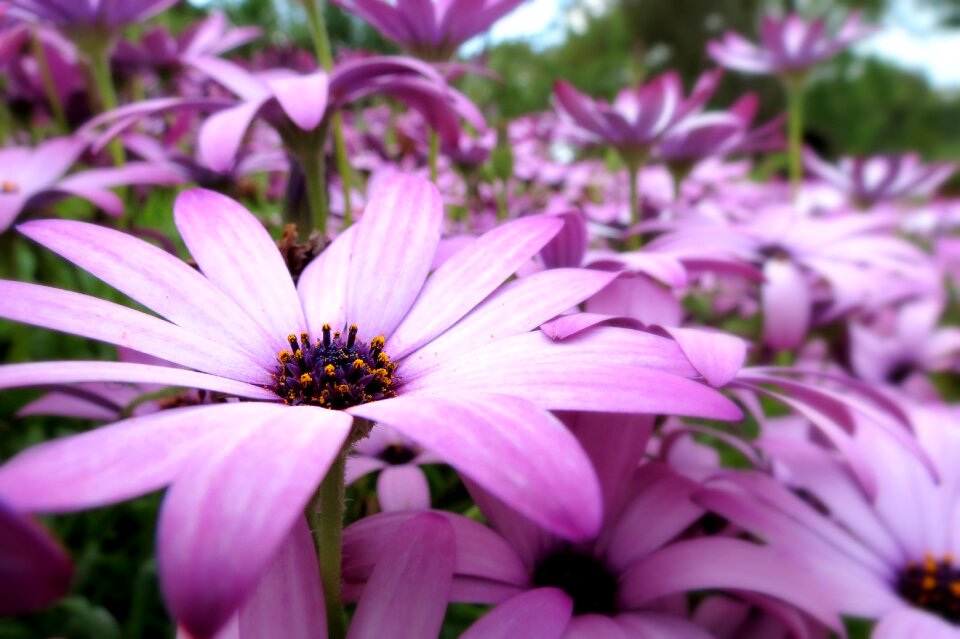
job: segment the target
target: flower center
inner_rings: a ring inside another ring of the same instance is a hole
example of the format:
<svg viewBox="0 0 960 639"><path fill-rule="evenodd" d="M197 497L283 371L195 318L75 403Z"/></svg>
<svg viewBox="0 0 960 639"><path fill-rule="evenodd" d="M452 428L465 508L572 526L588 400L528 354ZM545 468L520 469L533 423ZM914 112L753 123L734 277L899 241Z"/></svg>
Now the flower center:
<svg viewBox="0 0 960 639"><path fill-rule="evenodd" d="M7 179L3 179L5 180L0 181L0 193L7 194L15 194L19 192L19 185L17 182Z"/></svg>
<svg viewBox="0 0 960 639"><path fill-rule="evenodd" d="M954 623L960 623L960 567L953 566L953 557L947 553L941 561L936 561L932 555L926 554L922 563L911 562L901 571L897 585L897 591L905 599L917 606Z"/></svg>
<svg viewBox="0 0 960 639"><path fill-rule="evenodd" d="M534 572L533 581L534 585L540 587L555 587L564 591L574 602L574 615L591 614L611 615L616 613L617 578L602 563L592 556L568 549L564 549L553 553L538 564Z"/></svg>
<svg viewBox="0 0 960 639"><path fill-rule="evenodd" d="M417 456L418 452L414 447L409 446L398 443L394 443L382 450L377 457L388 464L393 465L401 465L409 463Z"/></svg>
<svg viewBox="0 0 960 639"><path fill-rule="evenodd" d="M299 339L293 334L287 336L291 349L280 351L272 389L287 405L310 405L339 410L365 403L396 396L397 378L393 375L397 367L383 350L385 343L383 335L373 338L369 344L357 339L358 326L350 325L345 341L340 332L332 332L329 323L322 326L322 339L312 343L307 333L301 333Z"/></svg>

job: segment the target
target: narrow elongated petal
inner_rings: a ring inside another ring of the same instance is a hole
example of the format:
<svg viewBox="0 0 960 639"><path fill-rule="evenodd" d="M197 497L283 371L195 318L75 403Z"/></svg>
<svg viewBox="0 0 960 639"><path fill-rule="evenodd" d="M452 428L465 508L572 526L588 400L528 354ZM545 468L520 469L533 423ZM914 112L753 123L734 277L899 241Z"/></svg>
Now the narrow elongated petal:
<svg viewBox="0 0 960 639"><path fill-rule="evenodd" d="M172 367L118 362L84 361L68 361L64 362L45 362L5 365L0 367L0 388L9 388L93 382L111 382L137 384L157 384L168 386L202 389L247 398L274 401L278 399L274 393L260 386L232 380L227 378Z"/></svg>
<svg viewBox="0 0 960 639"><path fill-rule="evenodd" d="M322 589L316 559L316 553L309 529L305 519L295 523L290 533L251 596L243 605L239 614L239 639L253 639L272 636L287 639L326 639L326 617Z"/></svg>
<svg viewBox="0 0 960 639"><path fill-rule="evenodd" d="M453 528L443 516L425 512L414 517L399 527L397 536L384 548L367 584L352 621L348 639L379 639L393 635L400 629L406 639L434 639L440 631L452 583L455 558L455 540Z"/></svg>
<svg viewBox="0 0 960 639"><path fill-rule="evenodd" d="M0 468L0 493L16 510L47 513L79 510L101 506L136 497L158 489L170 483L192 453L209 439L221 436L238 423L262 417L265 411L274 411L283 408L266 404L238 403L168 410L121 422L77 435L41 444L19 454Z"/></svg>
<svg viewBox="0 0 960 639"><path fill-rule="evenodd" d="M270 382L265 366L237 349L224 346L153 316L89 296L38 285L10 281L0 281L0 317L77 335L125 347L194 369L231 379L257 383Z"/></svg>
<svg viewBox="0 0 960 639"><path fill-rule="evenodd" d="M663 329L675 340L693 365L709 384L716 387L723 386L734 378L743 366L747 352L747 344L742 338L716 331L710 331L687 328L667 327Z"/></svg>
<svg viewBox="0 0 960 639"><path fill-rule="evenodd" d="M357 230L349 277L347 304L348 321L358 324L366 340L382 334L388 337L404 317L420 292L439 242L444 208L439 192L433 184L420 178L397 175L383 181L367 205Z"/></svg>
<svg viewBox="0 0 960 639"><path fill-rule="evenodd" d="M955 639L957 635L956 627L931 614L918 609L903 607L884 616L875 627L871 635L872 639L903 639L907 637L914 637L928 639Z"/></svg>
<svg viewBox="0 0 960 639"><path fill-rule="evenodd" d="M471 310L499 286L523 264L539 251L562 227L562 221L549 217L534 217L514 221L483 235L470 245L458 252L437 269L426 284L416 302L397 329L389 344L392 357L398 359L434 338Z"/></svg>
<svg viewBox="0 0 960 639"><path fill-rule="evenodd" d="M197 146L198 159L215 171L226 173L233 167L246 132L252 122L267 102L270 96L263 96L221 111L208 117L199 130Z"/></svg>
<svg viewBox="0 0 960 639"><path fill-rule="evenodd" d="M572 615L573 604L569 597L561 590L554 588L538 588L516 596L501 604L485 615L461 635L461 639L511 639L515 637L523 637L527 639L562 639Z"/></svg>
<svg viewBox="0 0 960 639"><path fill-rule="evenodd" d="M413 379L405 378L403 389L406 393L437 395L468 388L476 392L521 395L540 406L552 410L575 410L669 414L739 420L741 412L731 401L708 387L681 376L696 374L674 342L641 332L612 328L601 328L557 344L539 332L519 335L494 342L496 346L468 351ZM402 365L399 370L402 377L405 370Z"/></svg>
<svg viewBox="0 0 960 639"><path fill-rule="evenodd" d="M524 400L512 396L472 393L456 397L402 397L358 406L349 410L352 414L389 425L442 457L450 464L511 506L550 530L569 539L585 539L596 533L601 520L601 499L599 486L589 460L574 438L555 417Z"/></svg>
<svg viewBox="0 0 960 639"><path fill-rule="evenodd" d="M132 236L100 226L67 220L42 220L21 225L17 228L23 234L81 267L128 296L183 328L229 347L240 346L252 356L266 362L276 355L272 347L272 339L232 300L198 272L167 252Z"/></svg>
<svg viewBox="0 0 960 639"><path fill-rule="evenodd" d="M487 345L501 339L529 331L572 308L591 295L602 289L618 277L617 273L579 269L553 269L525 277L504 285L448 330L413 353L404 362L405 370L412 373L426 366L438 365L447 356Z"/></svg>
<svg viewBox="0 0 960 639"><path fill-rule="evenodd" d="M528 570L503 538L491 529L471 519L443 511L431 511L445 517L453 528L456 540L456 552L455 571L459 578L473 578L479 581L515 586L527 586L530 578ZM367 581L377 561L392 540L396 538L399 527L405 522L418 515L417 511L397 511L365 517L344 530L343 575L346 583Z"/></svg>
<svg viewBox="0 0 960 639"><path fill-rule="evenodd" d="M227 622L265 573L347 437L352 419L344 413L311 407L275 407L257 419L235 424L229 438L213 439L194 451L179 471L164 501L158 528L158 558L160 582L174 617L197 637L211 637Z"/></svg>
<svg viewBox="0 0 960 639"><path fill-rule="evenodd" d="M624 574L620 592L621 601L628 607L639 607L647 602L672 594L704 589L733 589L750 591L778 598L797 606L836 632L842 632L843 625L830 601L824 598L816 583L802 572L802 566L784 553L732 539L715 538L711 539L696 539L672 544L638 562ZM790 574L790 580L784 579L784 574Z"/></svg>
<svg viewBox="0 0 960 639"><path fill-rule="evenodd" d="M784 260L772 259L767 261L763 270L766 281L762 288L762 296L765 342L774 348L781 349L793 349L799 347L805 338L810 326L811 303L808 285L803 275L795 265Z"/></svg>
<svg viewBox="0 0 960 639"><path fill-rule="evenodd" d="M336 330L342 330L346 326L348 285L350 267L357 227L353 226L341 235L304 269L297 284L298 292L307 321L309 329L313 335L320 335L323 325L328 323Z"/></svg>
<svg viewBox="0 0 960 639"><path fill-rule="evenodd" d="M274 336L277 350L286 348L286 335L304 330L306 325L298 296L289 272L275 244L259 220L237 202L217 193L201 189L193 189L180 194L174 204L174 218L185 243L204 274L239 305L269 334Z"/></svg>

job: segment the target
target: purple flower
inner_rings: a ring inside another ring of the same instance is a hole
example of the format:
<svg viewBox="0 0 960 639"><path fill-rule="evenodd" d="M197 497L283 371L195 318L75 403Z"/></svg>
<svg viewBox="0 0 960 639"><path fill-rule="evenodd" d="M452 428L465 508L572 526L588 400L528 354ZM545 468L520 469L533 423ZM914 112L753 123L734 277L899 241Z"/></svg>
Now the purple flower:
<svg viewBox="0 0 960 639"><path fill-rule="evenodd" d="M182 386L252 400L164 411L47 444L25 452L0 469L0 491L17 509L32 512L70 511L115 502L170 485L159 521L158 553L161 584L174 617L197 636L210 636L226 622L266 569L341 448L363 434L351 428L356 418L387 424L436 454L497 496L561 536L580 539L594 533L601 515L591 468L575 440L547 410L597 410L738 418L741 412L721 394L691 379L699 374L674 341L637 331L599 327L558 344L534 329L607 285L617 274L563 268L500 285L558 232L561 222L549 217L522 218L489 232L449 258L428 277L440 237L444 209L433 184L397 175L374 193L360 222L338 237L302 274L296 287L271 238L255 217L229 198L199 189L179 194L174 219L200 273L160 249L121 233L78 222L50 220L20 226L23 233L72 261L167 320L80 294L20 282L0 281L0 316L131 348L179 365L184 369L117 362L45 362L0 367L0 387L107 381ZM538 500L528 498L538 485Z"/></svg>
<svg viewBox="0 0 960 639"><path fill-rule="evenodd" d="M715 61L725 67L746 73L791 76L802 75L810 68L840 52L854 42L873 33L877 27L861 24L859 13L853 12L844 21L834 35L827 34L825 19L818 19L807 22L799 14L790 14L780 21L768 15L764 17L761 26L761 41L759 45L755 45L734 32L727 32L722 39L708 43L708 53Z"/></svg>
<svg viewBox="0 0 960 639"><path fill-rule="evenodd" d="M945 162L923 164L917 154L876 156L863 158L843 158L835 165L828 164L807 148L804 153L805 164L813 175L831 184L860 206L869 207L879 202L907 199L929 198L947 180L956 172L956 165Z"/></svg>
<svg viewBox="0 0 960 639"><path fill-rule="evenodd" d="M87 200L110 215L118 216L123 214L123 202L109 188L116 186L134 184L170 184L179 182L179 178L175 173L148 164L130 163L121 168L95 169L64 176L75 163L89 143L78 137L61 137L47 140L35 148L13 146L0 149L0 217L0 232L5 231L21 215L41 208L63 197L76 196Z"/></svg>
<svg viewBox="0 0 960 639"><path fill-rule="evenodd" d="M575 545L556 537L473 485L471 493L493 530L456 514L434 511L451 523L455 541L455 573L450 595L451 601L500 604L522 594L550 589L559 605L550 605L511 629L513 636L532 636L533 629L544 627L555 629L545 637L593 637L638 636L707 637L686 615L685 604L674 598L693 590L720 589L748 593L798 607L836 631L841 624L829 601L821 596L812 580L783 553L735 539L703 537L684 540L683 535L707 512L691 500L699 485L657 463L639 464L653 422L647 418L617 417L606 415L569 415L567 421L590 455L603 488L605 523L598 535ZM365 518L347 528L344 537L344 571L348 593L357 594L372 570L403 524L418 515L411 512L394 512ZM790 571L791 581L782 580L783 571Z"/></svg>
<svg viewBox="0 0 960 639"><path fill-rule="evenodd" d="M427 479L418 466L424 464L441 463L443 459L423 449L413 440L386 426L380 426L372 431L367 438L357 443L353 454L347 459L346 483L349 484L370 473L379 471L376 487L381 510L386 511L411 509L416 510L430 509L431 501Z"/></svg>
<svg viewBox="0 0 960 639"><path fill-rule="evenodd" d="M558 111L596 142L612 146L627 158L646 154L652 144L686 116L702 108L715 90L720 78L720 70L702 74L688 98L684 98L680 76L674 72L667 72L645 84L622 90L612 105L602 100L595 100L581 93L568 83L560 79L554 86L554 97Z"/></svg>
<svg viewBox="0 0 960 639"><path fill-rule="evenodd" d="M455 53L459 46L474 36L483 33L498 20L520 5L524 0L401 0L395 3L382 0L334 0L337 5L359 16L371 24L387 38L394 41L409 53L426 60L446 61Z"/></svg>
<svg viewBox="0 0 960 639"><path fill-rule="evenodd" d="M91 34L97 33L102 37L116 32L129 25L144 21L175 4L177 0L30 0L10 0L9 16L28 20L39 20L48 22L65 31L81 31Z"/></svg>
<svg viewBox="0 0 960 639"><path fill-rule="evenodd" d="M833 452L800 437L767 433L757 444L777 463L783 483L763 474L730 472L712 482L696 500L774 546L790 552L816 574L821 589L844 615L882 620L874 637L959 637L960 573L955 558L960 556L956 526L960 434L955 407L906 405L915 434L929 465L925 464L895 440L878 432L857 432L855 445L869 463L878 483L875 495L866 495ZM928 629L918 635L908 629ZM809 495L809 502L797 494Z"/></svg>
<svg viewBox="0 0 960 639"><path fill-rule="evenodd" d="M0 500L0 616L18 615L46 606L66 594L73 574L72 566L60 546L47 535L39 525L16 512Z"/></svg>

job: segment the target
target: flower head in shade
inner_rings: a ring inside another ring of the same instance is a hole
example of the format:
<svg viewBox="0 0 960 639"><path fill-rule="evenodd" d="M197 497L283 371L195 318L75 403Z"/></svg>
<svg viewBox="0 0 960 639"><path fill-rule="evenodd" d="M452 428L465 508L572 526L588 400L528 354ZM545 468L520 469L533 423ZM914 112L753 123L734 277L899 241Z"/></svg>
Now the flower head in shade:
<svg viewBox="0 0 960 639"><path fill-rule="evenodd" d="M836 452L813 443L804 436L769 433L756 442L776 464L781 481L763 474L730 472L710 482L696 500L777 548L787 549L815 573L821 589L844 615L881 620L872 638L928 637L954 639L960 635L960 574L957 526L958 455L960 451L960 432L956 407L906 405L917 440L933 470L898 442L878 432L856 434L856 445L871 464L878 483L875 495L867 496L850 476Z"/></svg>
<svg viewBox="0 0 960 639"><path fill-rule="evenodd" d="M46 606L66 594L74 571L69 560L58 544L51 539L39 525L13 510L8 504L0 501L0 616L18 615Z"/></svg>
<svg viewBox="0 0 960 639"><path fill-rule="evenodd" d="M249 400L161 411L28 450L0 469L0 491L16 508L32 512L70 511L122 500L169 485L159 524L158 549L160 582L174 616L196 636L210 636L226 622L266 569L342 446L362 436L369 422L387 424L440 457L498 497L561 536L580 539L594 533L600 517L596 480L580 446L548 410L600 410L633 413L675 413L734 420L741 413L728 399L692 378L700 375L674 341L637 331L603 327L557 344L535 328L606 286L618 274L561 268L502 284L559 230L560 222L547 216L519 219L482 235L430 273L440 239L444 211L436 187L424 180L398 175L383 181L368 203L361 221L340 236L302 272L296 287L273 241L258 220L233 200L205 190L184 191L175 203L174 220L200 271L151 245L107 228L54 219L22 225L19 230L128 295L161 317L71 292L18 282L0 281L0 316L127 347L184 367L178 368L119 362L45 362L0 367L0 387L107 381L183 386Z"/></svg>
<svg viewBox="0 0 960 639"><path fill-rule="evenodd" d="M277 129L289 147L296 149L315 134L323 132L329 113L348 102L374 94L385 94L400 100L421 111L445 140L455 144L460 134L460 118L464 117L478 129L486 129L482 114L465 96L450 88L432 68L413 59L400 57L357 58L337 65L329 75L321 71L305 75L279 70L256 75L224 60L206 57L193 59L191 64L239 96L239 102L234 106L214 114L201 127L198 148L199 155L210 168L222 171L231 165L248 128L255 118L261 117Z"/></svg>
<svg viewBox="0 0 960 639"><path fill-rule="evenodd" d="M334 0L340 7L359 16L376 28L382 35L398 44L409 53L426 60L447 61L465 41L484 32L498 20L520 5L525 0L402 0L396 3L383 0Z"/></svg>
<svg viewBox="0 0 960 639"><path fill-rule="evenodd" d="M10 0L8 14L12 17L28 20L40 20L68 32L82 32L90 34L110 35L129 25L144 21L174 5L179 0L81 0L77 1L49 0Z"/></svg>
<svg viewBox="0 0 960 639"><path fill-rule="evenodd" d="M427 478L419 467L423 464L442 463L442 459L419 446L416 442L387 426L379 426L372 430L369 436L357 443L352 455L347 459L346 483L349 484L370 473L379 472L376 487L380 509L386 511L412 509L421 510L430 509L431 501Z"/></svg>
<svg viewBox="0 0 960 639"><path fill-rule="evenodd" d="M790 76L801 75L810 68L835 55L856 41L873 33L875 27L861 23L859 13L853 12L845 19L835 34L828 34L825 19L816 19L808 22L797 14L790 14L781 20L768 16L764 17L761 26L761 40L759 44L751 43L738 34L728 31L722 39L708 43L708 53L719 65L745 73Z"/></svg>
<svg viewBox="0 0 960 639"><path fill-rule="evenodd" d="M612 105L603 100L595 100L581 93L568 83L560 79L554 86L554 97L556 106L561 115L574 124L590 139L597 143L609 145L628 158L647 153L652 144L686 116L701 109L715 90L720 78L720 70L705 73L699 79L689 97L684 97L680 76L674 72L667 72L644 84L622 90Z"/></svg>
<svg viewBox="0 0 960 639"><path fill-rule="evenodd" d="M179 182L179 176L171 171L145 163L132 163L119 168L95 169L65 175L77 161L89 143L78 137L61 137L47 140L35 148L12 146L0 149L0 232L5 231L20 215L40 209L64 197L76 196L87 200L110 215L120 216L125 208L119 197L109 189L115 186L134 184L170 184Z"/></svg>
<svg viewBox="0 0 960 639"><path fill-rule="evenodd" d="M917 154L893 155L856 158L842 158L835 166L825 162L808 148L804 153L804 161L811 174L834 186L846 195L853 202L863 207L868 207L880 202L908 199L919 199L931 197L938 188L956 172L956 165L945 162L923 164Z"/></svg>
<svg viewBox="0 0 960 639"><path fill-rule="evenodd" d="M511 605L515 597L548 590L557 602L511 630L518 636L575 637L658 636L699 638L709 636L687 617L686 606L675 599L697 589L727 590L756 596L797 614L794 605L833 629L841 624L829 601L821 596L812 580L783 553L735 539L715 537L687 538L686 534L707 512L690 499L700 486L659 463L646 463L637 468L653 423L649 418L597 415L566 415L566 421L579 438L597 470L603 492L605 524L595 537L576 544L556 537L476 487L470 492L492 528L455 514L434 511L452 525L456 558L450 601ZM366 594L376 570L375 564L403 525L418 515L409 511L373 515L346 528L344 539L344 574L348 595ZM552 628L552 634L532 634L534 628ZM790 571L791 581L783 580L784 571Z"/></svg>

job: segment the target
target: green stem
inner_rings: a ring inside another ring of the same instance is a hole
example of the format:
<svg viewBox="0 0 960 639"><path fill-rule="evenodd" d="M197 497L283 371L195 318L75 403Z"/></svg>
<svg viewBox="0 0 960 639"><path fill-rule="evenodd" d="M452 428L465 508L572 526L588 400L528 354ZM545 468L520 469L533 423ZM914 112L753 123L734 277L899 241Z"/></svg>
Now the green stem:
<svg viewBox="0 0 960 639"><path fill-rule="evenodd" d="M802 177L802 168L801 155L803 124L803 101L804 93L802 83L798 81L788 81L786 86L788 105L788 157L789 173L792 198L796 197Z"/></svg>
<svg viewBox="0 0 960 639"><path fill-rule="evenodd" d="M38 69L58 132L65 133L69 131L64 108L51 73L47 56L37 28L32 28L31 33L32 50L37 63Z"/></svg>
<svg viewBox="0 0 960 639"><path fill-rule="evenodd" d="M318 560L324 597L328 629L328 639L344 639L346 635L346 621L341 599L342 536L345 505L345 474L346 458L349 444L337 456L307 509L307 516L313 538Z"/></svg>
<svg viewBox="0 0 960 639"><path fill-rule="evenodd" d="M337 169L340 175L343 193L344 207L344 229L352 224L352 207L351 203L352 169L349 162L345 140L342 114L338 112L333 114L332 118ZM332 52L321 5L321 0L304 0L303 4L306 11L314 44L315 54L320 64L328 74L332 71L333 65Z"/></svg>
<svg viewBox="0 0 960 639"><path fill-rule="evenodd" d="M429 160L430 176L431 181L435 184L437 183L438 173L438 168L439 146L440 142L438 133L435 129L431 129L430 134Z"/></svg>
<svg viewBox="0 0 960 639"><path fill-rule="evenodd" d="M308 207L297 207L293 214L296 218L288 221L297 224L298 232L301 239L306 240L309 236L312 229L316 228L325 236L327 232L328 208L326 185L324 144L320 143L315 149L305 151L298 156L300 167L303 172L308 202Z"/></svg>
<svg viewBox="0 0 960 639"><path fill-rule="evenodd" d="M640 223L642 219L642 215L639 191L639 176L642 163L638 162L628 164L628 173L630 193L630 204L631 228ZM642 236L638 233L634 233L627 240L628 249L633 250L639 249L642 245Z"/></svg>
<svg viewBox="0 0 960 639"><path fill-rule="evenodd" d="M506 220L508 215L507 196L507 184L506 180L502 180L501 187L497 191L497 221L502 222Z"/></svg>
<svg viewBox="0 0 960 639"><path fill-rule="evenodd" d="M90 45L86 48L102 111L106 112L114 110L118 105L117 95L111 77L109 57L110 46L107 37L101 41L91 38L89 41ZM115 139L110 142L108 147L114 165L118 167L124 165L124 153L122 145L119 139Z"/></svg>

